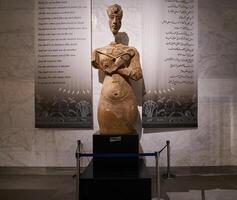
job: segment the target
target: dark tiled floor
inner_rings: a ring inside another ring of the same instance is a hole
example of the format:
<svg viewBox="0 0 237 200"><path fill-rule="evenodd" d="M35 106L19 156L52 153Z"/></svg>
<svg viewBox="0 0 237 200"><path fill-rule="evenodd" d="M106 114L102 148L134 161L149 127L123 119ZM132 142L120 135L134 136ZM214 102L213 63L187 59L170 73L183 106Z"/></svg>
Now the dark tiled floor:
<svg viewBox="0 0 237 200"><path fill-rule="evenodd" d="M37 175L33 175L37 169L32 172L24 173L24 171L18 170L20 175L13 173L5 173L0 170L0 200L75 200L75 179L73 179L73 170L64 172L63 173L56 171L43 171L39 169ZM237 174L232 175L228 173L220 175L210 174L201 175L195 174L178 173L175 180L161 180L162 188L162 199L167 200L237 200ZM155 196L155 192L153 192L153 196Z"/></svg>
<svg viewBox="0 0 237 200"><path fill-rule="evenodd" d="M162 180L162 198L166 200L237 200L237 175L217 175L211 174L213 175L199 175L181 176L177 176L175 180Z"/></svg>
<svg viewBox="0 0 237 200"><path fill-rule="evenodd" d="M0 175L0 199L3 200L71 200L75 199L75 185L74 180L71 175Z"/></svg>

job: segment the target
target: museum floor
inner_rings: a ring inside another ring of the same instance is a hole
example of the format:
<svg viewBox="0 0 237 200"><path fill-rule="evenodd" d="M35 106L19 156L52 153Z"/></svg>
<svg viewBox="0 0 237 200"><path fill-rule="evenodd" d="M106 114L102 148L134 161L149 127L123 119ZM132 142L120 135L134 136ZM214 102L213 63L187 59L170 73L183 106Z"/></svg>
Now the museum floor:
<svg viewBox="0 0 237 200"><path fill-rule="evenodd" d="M75 200L75 180L73 177L74 172L73 168L0 168L0 199L3 200ZM237 200L237 173L228 168L223 168L220 170L211 169L207 172L200 169L190 170L180 168L180 169L172 171L178 176L173 180L162 180L162 199L165 200ZM153 169L150 170L152 176Z"/></svg>

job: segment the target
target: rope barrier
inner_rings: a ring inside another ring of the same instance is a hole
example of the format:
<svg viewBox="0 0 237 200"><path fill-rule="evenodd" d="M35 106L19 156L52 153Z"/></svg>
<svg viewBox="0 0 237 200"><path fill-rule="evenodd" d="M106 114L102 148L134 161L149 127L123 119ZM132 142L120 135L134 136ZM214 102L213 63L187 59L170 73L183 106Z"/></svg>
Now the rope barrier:
<svg viewBox="0 0 237 200"><path fill-rule="evenodd" d="M157 152L153 152L155 153L79 153L79 157L89 157L100 158L98 157L106 158L106 157L110 158L117 157L115 158L122 157L139 157L144 156L148 157L155 156L153 157L157 156ZM75 156L78 156L78 153L76 153L77 155Z"/></svg>
<svg viewBox="0 0 237 200"><path fill-rule="evenodd" d="M158 152L159 154L168 146L166 145L159 151Z"/></svg>

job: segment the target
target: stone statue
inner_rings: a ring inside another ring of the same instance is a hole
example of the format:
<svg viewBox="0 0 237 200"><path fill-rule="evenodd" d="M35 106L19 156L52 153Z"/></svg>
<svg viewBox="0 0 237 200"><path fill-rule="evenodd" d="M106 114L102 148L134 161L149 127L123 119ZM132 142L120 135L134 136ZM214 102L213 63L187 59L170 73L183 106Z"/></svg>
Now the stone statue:
<svg viewBox="0 0 237 200"><path fill-rule="evenodd" d="M138 115L138 111L137 107L136 98L129 79L138 80L142 78L142 72L140 64L139 53L135 48L127 46L117 41L116 37L121 26L121 22L123 14L121 6L115 4L107 7L107 12L109 19L109 23L110 29L115 38L115 42L112 42L106 46L94 50L92 56L92 66L104 73L105 78L104 79L98 107L98 119L100 131L100 134L131 134L136 133L135 126Z"/></svg>

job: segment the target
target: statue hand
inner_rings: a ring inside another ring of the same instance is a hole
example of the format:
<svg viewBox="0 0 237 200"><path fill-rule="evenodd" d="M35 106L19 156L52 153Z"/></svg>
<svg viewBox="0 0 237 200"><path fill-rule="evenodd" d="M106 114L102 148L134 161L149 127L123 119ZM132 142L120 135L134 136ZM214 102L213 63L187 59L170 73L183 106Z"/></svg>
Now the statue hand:
<svg viewBox="0 0 237 200"><path fill-rule="evenodd" d="M118 57L112 65L113 66L111 66L107 68L106 69L105 71L111 74L111 73L115 72L119 69L124 68L129 65L131 58L129 54L125 54L120 57Z"/></svg>
<svg viewBox="0 0 237 200"><path fill-rule="evenodd" d="M108 67L105 69L105 73L106 72L110 74L114 73L116 71L118 71L116 70L120 67L118 65L114 63L111 67Z"/></svg>

